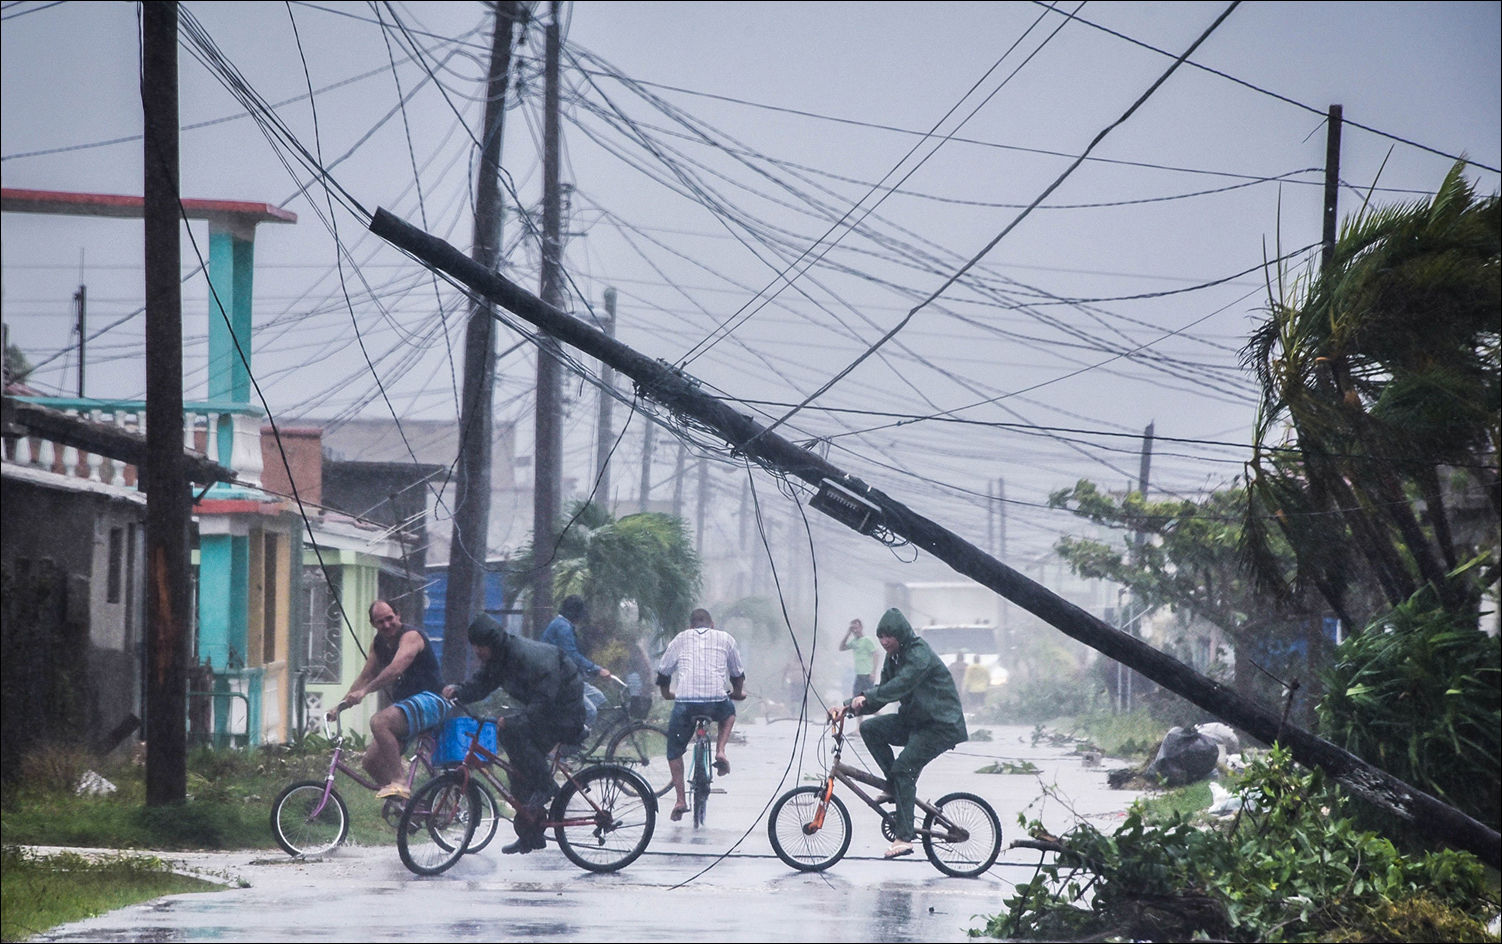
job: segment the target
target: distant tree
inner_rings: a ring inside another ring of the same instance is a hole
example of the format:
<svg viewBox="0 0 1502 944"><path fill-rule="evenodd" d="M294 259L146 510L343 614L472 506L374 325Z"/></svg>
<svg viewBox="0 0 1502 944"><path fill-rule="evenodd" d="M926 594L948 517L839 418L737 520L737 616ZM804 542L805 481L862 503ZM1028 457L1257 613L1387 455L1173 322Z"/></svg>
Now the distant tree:
<svg viewBox="0 0 1502 944"><path fill-rule="evenodd" d="M4 350L4 368L3 383L7 386L13 383L25 383L34 368L22 350L14 344L7 344Z"/></svg>
<svg viewBox="0 0 1502 944"><path fill-rule="evenodd" d="M601 505L582 501L574 503L559 520L559 530L539 547L534 540L508 568L508 584L521 588L513 598L525 592L526 578L540 552L552 559L554 599L580 594L588 604L590 632L605 640L620 634L632 639L660 637L686 627L700 586L700 564L681 518L661 513L640 513L616 519Z"/></svg>
<svg viewBox="0 0 1502 944"><path fill-rule="evenodd" d="M1245 488L1235 487L1217 491L1198 501L1183 499L1148 501L1137 491L1120 498L1103 492L1093 483L1082 479L1071 489L1058 490L1050 496L1050 507L1066 509L1083 519L1124 533L1119 544L1078 537L1064 536L1055 545L1056 552L1082 577L1112 581L1129 589L1136 600L1151 608L1166 608L1183 617L1193 617L1219 628L1235 646L1234 685L1244 694L1276 695L1277 689L1258 682L1273 680L1258 667L1281 642L1304 646L1321 625L1311 600L1289 602L1262 590L1246 570L1240 551L1247 496ZM1274 549L1286 570L1293 567L1293 553L1285 544Z"/></svg>
<svg viewBox="0 0 1502 944"><path fill-rule="evenodd" d="M1270 305L1269 318L1255 330L1242 355L1262 387L1243 533L1244 548L1261 585L1288 599L1312 589L1355 631L1430 585L1440 608L1475 625L1484 593L1497 585L1499 498L1499 312L1502 308L1502 222L1497 195L1479 199L1456 164L1431 200L1367 211L1345 222L1328 266L1308 274ZM1291 546L1297 563L1289 574L1277 549Z"/></svg>

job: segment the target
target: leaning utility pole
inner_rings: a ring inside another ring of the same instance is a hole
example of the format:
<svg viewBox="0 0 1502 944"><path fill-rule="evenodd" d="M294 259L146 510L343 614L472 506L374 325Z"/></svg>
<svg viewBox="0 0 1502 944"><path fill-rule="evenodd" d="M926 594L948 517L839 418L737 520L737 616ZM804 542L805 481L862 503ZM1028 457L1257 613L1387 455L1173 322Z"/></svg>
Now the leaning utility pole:
<svg viewBox="0 0 1502 944"><path fill-rule="evenodd" d="M552 614L552 540L560 507L562 447L561 386L561 349L556 339L542 330L537 335L537 383L535 413L533 556L530 636L536 638ZM563 308L560 163L559 70L560 51L559 0L552 0L545 41L543 246L542 250L541 297L545 303L559 310Z"/></svg>
<svg viewBox="0 0 1502 944"><path fill-rule="evenodd" d="M139 475L147 496L146 539L146 705L145 732L149 746L146 764L146 805L154 807L181 802L186 794L186 693L191 629L189 539L191 504L184 461L182 351L178 79L178 4L174 1L141 4L142 71L141 84L144 124L144 257L146 312L146 458Z"/></svg>
<svg viewBox="0 0 1502 944"><path fill-rule="evenodd" d="M1470 851L1492 867L1502 866L1502 834L1337 746L1289 723L1274 713L1142 641L1111 626L987 554L940 525L836 467L822 457L775 434L727 402L704 394L695 378L631 349L537 298L500 275L480 269L446 243L412 227L383 210L376 211L370 230L456 279L549 334L595 358L609 362L656 402L720 436L737 456L807 482L818 490L808 503L865 535L910 542L1068 635L1135 670L1260 741L1284 744L1298 762L1322 769L1355 794L1417 826L1433 839Z"/></svg>
<svg viewBox="0 0 1502 944"><path fill-rule="evenodd" d="M467 675L467 627L484 605L492 474L492 408L495 367L495 317L490 303L477 296L472 304L466 329L464 370L455 479L455 499L445 602L442 672L445 678L458 679ZM504 0L494 5L495 20L477 172L472 259L488 270L496 270L500 261L502 202L499 183L506 92L514 26L521 13L520 3Z"/></svg>

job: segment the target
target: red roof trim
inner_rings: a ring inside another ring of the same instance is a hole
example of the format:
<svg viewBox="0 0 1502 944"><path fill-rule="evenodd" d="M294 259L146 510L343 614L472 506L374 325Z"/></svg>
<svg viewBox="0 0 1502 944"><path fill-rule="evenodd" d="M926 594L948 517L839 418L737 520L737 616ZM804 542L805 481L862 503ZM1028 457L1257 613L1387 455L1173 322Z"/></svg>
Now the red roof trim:
<svg viewBox="0 0 1502 944"><path fill-rule="evenodd" d="M258 514L272 516L279 514L282 509L282 503L242 499L214 499L210 498L197 502L192 510L197 514L217 515Z"/></svg>
<svg viewBox="0 0 1502 944"><path fill-rule="evenodd" d="M3 188L0 192L0 211L133 218L140 218L144 212L144 198L139 196L79 193L11 188ZM251 223L272 222L294 223L297 219L296 214L269 204L237 201L190 199L182 199L184 214L190 219L213 219L232 218L238 221Z"/></svg>

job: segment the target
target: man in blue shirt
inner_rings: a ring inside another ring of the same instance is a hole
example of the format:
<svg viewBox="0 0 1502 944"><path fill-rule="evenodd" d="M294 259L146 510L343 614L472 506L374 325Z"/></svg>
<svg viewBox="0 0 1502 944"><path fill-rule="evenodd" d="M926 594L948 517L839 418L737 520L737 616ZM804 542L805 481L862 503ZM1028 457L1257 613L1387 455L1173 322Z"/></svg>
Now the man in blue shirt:
<svg viewBox="0 0 1502 944"><path fill-rule="evenodd" d="M578 669L582 677L597 676L603 678L611 677L609 670L593 662L578 649L575 626L587 617L587 607L579 595L569 595L561 604L559 613L544 630L539 641L558 647ZM592 723L599 707L606 700L602 691L585 681L584 686L584 701L586 713L586 725Z"/></svg>

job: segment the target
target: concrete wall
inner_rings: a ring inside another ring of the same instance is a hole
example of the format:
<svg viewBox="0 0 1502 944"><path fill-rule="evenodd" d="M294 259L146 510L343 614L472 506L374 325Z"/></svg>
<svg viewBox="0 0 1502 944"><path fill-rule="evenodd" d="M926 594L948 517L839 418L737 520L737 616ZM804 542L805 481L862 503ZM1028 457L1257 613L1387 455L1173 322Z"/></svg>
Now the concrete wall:
<svg viewBox="0 0 1502 944"><path fill-rule="evenodd" d="M141 670L144 616L144 500L137 496L96 483L64 488L61 478L33 471L15 475L9 468L0 483L0 502L6 511L0 553L7 580L7 593L19 597L8 604L21 604L29 588L45 577L51 601L25 618L36 625L4 627L8 643L18 633L40 638L43 657L36 666L14 666L30 680L17 682L7 665L7 680L24 685L33 698L62 684L55 696L67 699L82 729L68 732L70 742L97 747L108 733L130 717L142 715ZM69 664L83 667L83 681L58 679L54 676ZM8 621L19 611L7 605ZM83 639L83 653L70 651ZM23 654L6 651L6 661Z"/></svg>

